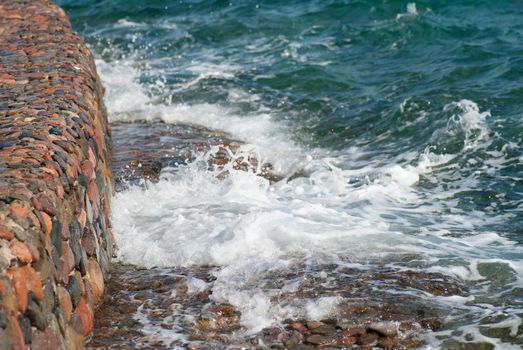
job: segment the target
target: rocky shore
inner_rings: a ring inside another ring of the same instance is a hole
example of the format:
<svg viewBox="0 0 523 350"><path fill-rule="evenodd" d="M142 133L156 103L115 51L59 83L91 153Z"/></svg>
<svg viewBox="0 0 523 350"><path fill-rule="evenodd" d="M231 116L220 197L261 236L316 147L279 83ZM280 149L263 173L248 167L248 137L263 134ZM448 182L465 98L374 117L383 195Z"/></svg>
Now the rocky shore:
<svg viewBox="0 0 523 350"><path fill-rule="evenodd" d="M104 279L107 274L114 244L108 219L110 199L113 189L109 153L110 136L102 99L103 91L91 54L77 34L73 33L67 17L59 7L47 0L0 0L0 349L83 349L85 339L92 333L94 308L103 299Z"/></svg>

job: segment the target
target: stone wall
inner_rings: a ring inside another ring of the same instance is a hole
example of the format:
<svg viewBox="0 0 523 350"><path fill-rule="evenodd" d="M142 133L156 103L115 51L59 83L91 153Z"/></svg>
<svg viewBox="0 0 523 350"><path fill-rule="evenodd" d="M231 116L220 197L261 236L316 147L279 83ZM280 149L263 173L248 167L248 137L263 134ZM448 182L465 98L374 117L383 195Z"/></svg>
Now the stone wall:
<svg viewBox="0 0 523 350"><path fill-rule="evenodd" d="M82 347L93 326L93 310L103 298L104 282L113 248L113 240L108 219L109 206L113 188L109 156L110 135L102 99L103 90L90 53L79 36L72 32L68 19L60 8L46 0L0 0L0 349L73 349Z"/></svg>

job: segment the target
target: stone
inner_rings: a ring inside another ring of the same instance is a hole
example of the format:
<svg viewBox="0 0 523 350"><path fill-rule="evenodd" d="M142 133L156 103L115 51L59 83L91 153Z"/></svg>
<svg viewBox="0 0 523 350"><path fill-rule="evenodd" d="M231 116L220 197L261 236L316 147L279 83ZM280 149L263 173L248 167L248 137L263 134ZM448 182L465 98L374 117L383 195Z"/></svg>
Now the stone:
<svg viewBox="0 0 523 350"><path fill-rule="evenodd" d="M340 345L345 345L343 346L351 345L355 344L357 341L357 337L355 336L349 336L345 334L342 332L339 336L337 340L337 344Z"/></svg>
<svg viewBox="0 0 523 350"><path fill-rule="evenodd" d="M7 326L7 319L5 314L1 311L0 312L0 327L1 329L5 329Z"/></svg>
<svg viewBox="0 0 523 350"><path fill-rule="evenodd" d="M59 349L58 341L55 336L51 333L49 329L46 329L44 332L37 330L33 332L32 339L31 350L42 350Z"/></svg>
<svg viewBox="0 0 523 350"><path fill-rule="evenodd" d="M293 331L290 335L287 340L284 341L284 344L288 349L292 349L299 345L302 341L303 340L303 336L301 333L297 331Z"/></svg>
<svg viewBox="0 0 523 350"><path fill-rule="evenodd" d="M87 269L87 274L86 279L89 286L91 287L96 304L103 300L104 286L104 280L102 272L100 267L98 263L93 259L89 259Z"/></svg>
<svg viewBox="0 0 523 350"><path fill-rule="evenodd" d="M6 329L6 333L9 340L11 344L11 349L25 349L26 344L25 343L24 334L19 324L18 319L13 315L8 316L8 325Z"/></svg>
<svg viewBox="0 0 523 350"><path fill-rule="evenodd" d="M72 314L70 323L72 327L77 333L82 334L84 330L83 327L83 325L81 317L78 314L74 313L76 314Z"/></svg>
<svg viewBox="0 0 523 350"><path fill-rule="evenodd" d="M55 296L54 292L53 283L50 281L48 281L43 288L44 296L41 302L42 311L44 315L50 314L54 308L55 306Z"/></svg>
<svg viewBox="0 0 523 350"><path fill-rule="evenodd" d="M25 344L31 344L32 336L31 322L28 318L21 314L18 317L18 321L22 332Z"/></svg>
<svg viewBox="0 0 523 350"><path fill-rule="evenodd" d="M89 335L92 329L93 325L93 314L90 308L86 302L84 298L81 298L76 308L75 313L78 314L82 321L83 327L84 333L83 331L84 336L85 336Z"/></svg>
<svg viewBox="0 0 523 350"><path fill-rule="evenodd" d="M27 281L30 287L30 289L34 294L38 300L42 300L43 298L43 290L41 281L33 267L27 266L25 266L26 274Z"/></svg>
<svg viewBox="0 0 523 350"><path fill-rule="evenodd" d="M37 244L32 242L25 242L25 244L27 247L31 255L32 262L35 263L39 261L40 259L40 253L37 247Z"/></svg>
<svg viewBox="0 0 523 350"><path fill-rule="evenodd" d="M23 263L29 263L33 261L33 258L31 252L27 246L27 245L17 240L13 240L10 244L11 253L15 256L16 256L19 261Z"/></svg>
<svg viewBox="0 0 523 350"><path fill-rule="evenodd" d="M36 297L31 291L29 294L28 304L26 310L26 315L30 321L33 326L42 331L46 328L47 324L40 305L37 302Z"/></svg>
<svg viewBox="0 0 523 350"><path fill-rule="evenodd" d="M311 333L315 334L326 335L331 335L335 333L336 331L335 327L334 327L330 325L323 325L312 329L311 332Z"/></svg>
<svg viewBox="0 0 523 350"><path fill-rule="evenodd" d="M397 349L400 345L400 340L396 337L382 337L378 339L378 346L386 350L393 349Z"/></svg>
<svg viewBox="0 0 523 350"><path fill-rule="evenodd" d="M21 202L23 203L18 202L14 202L9 205L11 212L20 217L25 217L29 216L30 211L29 206L26 202Z"/></svg>
<svg viewBox="0 0 523 350"><path fill-rule="evenodd" d="M320 327L325 325L321 322L315 321L307 321L307 323L306 324L308 329L311 330Z"/></svg>
<svg viewBox="0 0 523 350"><path fill-rule="evenodd" d="M84 337L82 333L80 332L81 333L76 332L74 328L73 327L68 325L65 332L66 336L66 348L69 350L83 350L84 348Z"/></svg>
<svg viewBox="0 0 523 350"><path fill-rule="evenodd" d="M76 278L76 276L72 276L69 278L69 282L67 286L67 291L70 296L70 299L72 303L72 308L76 308L81 298L81 292L79 284Z"/></svg>
<svg viewBox="0 0 523 350"><path fill-rule="evenodd" d="M366 333L359 337L357 343L364 346L369 346L373 347L377 345L378 341L378 336L374 333Z"/></svg>
<svg viewBox="0 0 523 350"><path fill-rule="evenodd" d="M45 229L45 232L50 235L52 230L52 220L50 216L46 213L42 211L41 213L40 211L40 215L42 219L42 225Z"/></svg>
<svg viewBox="0 0 523 350"><path fill-rule="evenodd" d="M376 332L386 337L393 337L397 335L397 325L392 322L388 322L382 321L380 322L373 322L369 324L367 328Z"/></svg>
<svg viewBox="0 0 523 350"><path fill-rule="evenodd" d="M91 257L96 256L98 244L97 245L96 237L92 230L90 230L86 228L83 235L81 240L81 244L88 256Z"/></svg>
<svg viewBox="0 0 523 350"><path fill-rule="evenodd" d="M26 270L22 267L13 267L6 270L6 274L11 278L16 296L17 306L18 310L24 313L27 305L28 293L26 281Z"/></svg>
<svg viewBox="0 0 523 350"><path fill-rule="evenodd" d="M51 236L51 240L55 250L59 256L63 255L62 254L62 237L61 239L62 233L62 225L58 220L54 220L52 224Z"/></svg>
<svg viewBox="0 0 523 350"><path fill-rule="evenodd" d="M366 334L367 331L366 328L362 327L353 327L342 331L342 335L350 337L351 336L360 336L364 334Z"/></svg>
<svg viewBox="0 0 523 350"><path fill-rule="evenodd" d="M64 283L68 283L68 276L73 269L74 269L75 263L75 259L72 251L68 242L66 241L62 241L62 251L61 262L63 278Z"/></svg>
<svg viewBox="0 0 523 350"><path fill-rule="evenodd" d="M11 343L8 336L7 332L4 329L0 329L0 349L11 349Z"/></svg>
<svg viewBox="0 0 523 350"><path fill-rule="evenodd" d="M52 216L55 216L57 212L54 203L44 194L43 193L33 196L32 201L33 206L36 210L43 211L48 214Z"/></svg>
<svg viewBox="0 0 523 350"><path fill-rule="evenodd" d="M335 337L318 335L313 335L306 338L307 343L314 345L321 346L330 345L335 344L337 340Z"/></svg>
<svg viewBox="0 0 523 350"><path fill-rule="evenodd" d="M59 285L56 289L58 300L59 305L65 319L68 323L70 321L73 309L73 306L69 292L63 287Z"/></svg>
<svg viewBox="0 0 523 350"><path fill-rule="evenodd" d="M289 323L288 327L299 332L303 334L307 332L308 331L307 327L306 327L300 322L294 322L290 324Z"/></svg>
<svg viewBox="0 0 523 350"><path fill-rule="evenodd" d="M0 226L0 237L1 239L5 239L10 241L11 240L15 237L15 234L11 231L6 228Z"/></svg>

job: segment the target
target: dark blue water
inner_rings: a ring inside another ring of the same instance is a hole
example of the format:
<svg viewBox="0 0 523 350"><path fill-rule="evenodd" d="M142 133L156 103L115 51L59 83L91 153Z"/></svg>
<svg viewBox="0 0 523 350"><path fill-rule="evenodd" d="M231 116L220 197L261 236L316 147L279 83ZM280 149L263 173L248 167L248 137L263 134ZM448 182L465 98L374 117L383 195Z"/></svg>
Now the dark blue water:
<svg viewBox="0 0 523 350"><path fill-rule="evenodd" d="M523 305L523 102L523 4L517 1L276 1L204 1L58 0L71 18L72 24L93 50L107 91L106 101L112 120L159 119L168 122L194 123L223 130L251 145L249 151L274 164L275 171L286 177L299 170L309 176L274 186L259 183L259 178L235 174L229 184L215 184L209 175L188 165L186 179L167 179L146 192L133 188L117 197L114 222L123 261L146 266L180 266L211 263L227 267L219 272L214 294L242 309L246 327L257 329L285 318L272 304L260 310L245 305L246 298L260 298L261 304L273 295L258 284L246 286L242 279L254 267L279 270L284 265L316 264L316 259L341 264L348 261L369 268L385 264L395 268L444 273L470 286L470 296L440 301L456 311L440 337L453 337L463 342L484 341L504 350L521 346ZM130 248L123 241L137 227L151 233ZM301 305L292 305L291 315L317 312ZM435 336L430 339L435 349L442 345ZM489 334L484 328L506 330ZM416 256L408 263L402 256ZM261 273L260 282L271 278ZM158 210L143 210L149 204ZM129 212L137 219L129 223ZM135 253L138 245L145 253Z"/></svg>

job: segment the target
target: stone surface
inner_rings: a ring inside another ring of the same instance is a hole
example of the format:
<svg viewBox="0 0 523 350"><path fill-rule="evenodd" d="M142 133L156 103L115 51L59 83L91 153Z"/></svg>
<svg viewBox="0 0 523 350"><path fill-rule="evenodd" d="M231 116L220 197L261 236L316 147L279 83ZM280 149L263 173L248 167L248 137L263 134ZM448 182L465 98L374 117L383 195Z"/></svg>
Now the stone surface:
<svg viewBox="0 0 523 350"><path fill-rule="evenodd" d="M389 322L373 322L368 325L368 329L372 330L384 336L388 337L392 337L396 336L397 332L397 326L395 323Z"/></svg>
<svg viewBox="0 0 523 350"><path fill-rule="evenodd" d="M109 228L109 207L113 189L109 143L110 133L102 99L103 91L91 54L79 36L74 33L64 11L48 0L0 0L0 331L0 348L25 349L74 349L83 347L84 339L92 330L93 292L85 287L83 279L89 272L96 298L102 299L104 279L103 273L107 273L114 243ZM90 257L104 266L89 266L86 249L81 240L83 232L96 232L105 241L103 246L94 241L94 252L89 245ZM69 323L73 318L73 311L82 325L80 332L75 331Z"/></svg>

